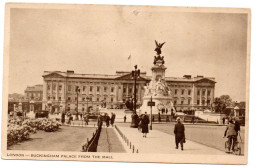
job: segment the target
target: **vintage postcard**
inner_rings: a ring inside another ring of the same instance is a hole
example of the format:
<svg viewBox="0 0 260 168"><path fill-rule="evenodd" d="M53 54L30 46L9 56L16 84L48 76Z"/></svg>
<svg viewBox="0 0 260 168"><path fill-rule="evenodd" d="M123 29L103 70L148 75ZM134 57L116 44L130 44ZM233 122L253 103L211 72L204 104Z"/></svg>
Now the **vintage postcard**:
<svg viewBox="0 0 260 168"><path fill-rule="evenodd" d="M218 8L139 6L99 5L40 4L7 3L5 11L4 64L2 124L2 159L58 160L96 161L141 162L222 164L247 164L248 151L249 77L250 53L251 9L233 8Z"/></svg>

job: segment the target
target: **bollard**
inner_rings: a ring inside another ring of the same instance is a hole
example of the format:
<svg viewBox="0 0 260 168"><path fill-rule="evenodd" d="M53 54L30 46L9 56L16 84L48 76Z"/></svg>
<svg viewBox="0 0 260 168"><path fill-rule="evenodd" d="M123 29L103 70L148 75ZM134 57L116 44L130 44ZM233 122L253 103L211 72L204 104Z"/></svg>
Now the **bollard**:
<svg viewBox="0 0 260 168"><path fill-rule="evenodd" d="M131 141L130 143L130 150L131 148Z"/></svg>
<svg viewBox="0 0 260 168"><path fill-rule="evenodd" d="M134 144L133 146L133 154L134 152Z"/></svg>
<svg viewBox="0 0 260 168"><path fill-rule="evenodd" d="M139 153L138 148L136 152L137 153Z"/></svg>

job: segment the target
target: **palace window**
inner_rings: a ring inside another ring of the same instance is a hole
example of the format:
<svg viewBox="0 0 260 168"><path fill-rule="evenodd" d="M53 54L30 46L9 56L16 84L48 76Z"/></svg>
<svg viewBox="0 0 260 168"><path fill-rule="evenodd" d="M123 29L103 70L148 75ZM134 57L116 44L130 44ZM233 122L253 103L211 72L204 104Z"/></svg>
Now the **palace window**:
<svg viewBox="0 0 260 168"><path fill-rule="evenodd" d="M111 92L114 92L114 87L111 87Z"/></svg>
<svg viewBox="0 0 260 168"><path fill-rule="evenodd" d="M174 102L174 105L178 104L177 103L176 99Z"/></svg>
<svg viewBox="0 0 260 168"><path fill-rule="evenodd" d="M68 90L70 93L71 89L71 85L68 85Z"/></svg>
<svg viewBox="0 0 260 168"><path fill-rule="evenodd" d="M184 95L184 89L182 89L181 94Z"/></svg>
<svg viewBox="0 0 260 168"><path fill-rule="evenodd" d="M111 98L111 102L115 101L114 100L112 96Z"/></svg>
<svg viewBox="0 0 260 168"><path fill-rule="evenodd" d="M47 88L47 90L50 90L50 85L48 83Z"/></svg>
<svg viewBox="0 0 260 168"><path fill-rule="evenodd" d="M104 92L108 91L107 90L107 87L104 87Z"/></svg>
<svg viewBox="0 0 260 168"><path fill-rule="evenodd" d="M101 91L100 90L100 87L98 85L97 87L97 92Z"/></svg>
<svg viewBox="0 0 260 168"><path fill-rule="evenodd" d="M207 100L207 105L210 105L210 100Z"/></svg>
<svg viewBox="0 0 260 168"><path fill-rule="evenodd" d="M188 90L188 95L191 95L191 90Z"/></svg>
<svg viewBox="0 0 260 168"><path fill-rule="evenodd" d="M203 90L202 95L205 96L205 90Z"/></svg>
<svg viewBox="0 0 260 168"><path fill-rule="evenodd" d="M202 100L202 105L205 105L205 100Z"/></svg>
<svg viewBox="0 0 260 168"><path fill-rule="evenodd" d="M82 109L83 112L85 110L83 106Z"/></svg>
<svg viewBox="0 0 260 168"><path fill-rule="evenodd" d="M191 101L189 98L188 101L189 106Z"/></svg>
<svg viewBox="0 0 260 168"><path fill-rule="evenodd" d="M59 97L58 100L61 101L61 97Z"/></svg>
<svg viewBox="0 0 260 168"><path fill-rule="evenodd" d="M86 89L86 86L83 86L83 93Z"/></svg>
<svg viewBox="0 0 260 168"><path fill-rule="evenodd" d="M197 93L197 95L200 95L200 90L198 90Z"/></svg>
<svg viewBox="0 0 260 168"><path fill-rule="evenodd" d="M129 93L132 93L132 88L129 88Z"/></svg>
<svg viewBox="0 0 260 168"><path fill-rule="evenodd" d="M68 97L68 101L72 100L71 99L71 97Z"/></svg>
<svg viewBox="0 0 260 168"><path fill-rule="evenodd" d="M56 90L56 84L53 84L53 90Z"/></svg>
<svg viewBox="0 0 260 168"><path fill-rule="evenodd" d="M90 86L90 92L94 91L93 90L93 86Z"/></svg>
<svg viewBox="0 0 260 168"><path fill-rule="evenodd" d="M184 103L183 99L181 102L182 106Z"/></svg>
<svg viewBox="0 0 260 168"><path fill-rule="evenodd" d="M82 97L82 101L85 101L85 97Z"/></svg>
<svg viewBox="0 0 260 168"><path fill-rule="evenodd" d="M197 105L201 104L200 103L200 100L197 100Z"/></svg>
<svg viewBox="0 0 260 168"><path fill-rule="evenodd" d="M208 97L209 95L210 97L211 92L209 89L207 92Z"/></svg>
<svg viewBox="0 0 260 168"><path fill-rule="evenodd" d="M126 88L124 86L123 91L123 93L126 93Z"/></svg>
<svg viewBox="0 0 260 168"><path fill-rule="evenodd" d="M175 90L175 94L178 94L178 90L176 88Z"/></svg>
<svg viewBox="0 0 260 168"><path fill-rule="evenodd" d="M68 111L70 111L70 107L68 107Z"/></svg>
<svg viewBox="0 0 260 168"><path fill-rule="evenodd" d="M63 90L62 89L62 85L59 85L59 91Z"/></svg>
<svg viewBox="0 0 260 168"><path fill-rule="evenodd" d="M96 101L100 102L99 101L99 97L97 97Z"/></svg>

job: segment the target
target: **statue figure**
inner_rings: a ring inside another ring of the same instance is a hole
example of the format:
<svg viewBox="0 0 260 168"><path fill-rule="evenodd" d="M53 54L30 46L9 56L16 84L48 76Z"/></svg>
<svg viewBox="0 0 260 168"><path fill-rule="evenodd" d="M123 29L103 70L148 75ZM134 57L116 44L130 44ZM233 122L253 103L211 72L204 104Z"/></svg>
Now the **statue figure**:
<svg viewBox="0 0 260 168"><path fill-rule="evenodd" d="M161 50L162 46L166 43L165 42L161 43L158 43L155 39L156 47L154 51L156 51L158 56L161 54Z"/></svg>
<svg viewBox="0 0 260 168"><path fill-rule="evenodd" d="M164 64L164 58L165 57L161 56L160 57L161 51L162 46L166 43L165 42L163 43L158 43L155 39L156 47L154 51L158 52L157 53L157 56L154 56L154 60L153 64L155 65L158 60L162 60L162 64Z"/></svg>

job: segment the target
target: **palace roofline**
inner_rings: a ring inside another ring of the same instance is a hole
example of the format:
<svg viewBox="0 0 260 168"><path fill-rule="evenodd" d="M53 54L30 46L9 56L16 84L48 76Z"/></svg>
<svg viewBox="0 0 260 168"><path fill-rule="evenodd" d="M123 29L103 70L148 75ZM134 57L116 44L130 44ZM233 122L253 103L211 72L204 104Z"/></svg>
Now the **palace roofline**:
<svg viewBox="0 0 260 168"><path fill-rule="evenodd" d="M74 71L70 70L66 71L68 72L56 71L44 71L44 73L42 76L42 77L46 77L52 74L56 74L62 76L60 77L77 78L84 78L89 79L87 78L100 79L110 79L112 80L117 78L128 74L130 75L132 73L128 71L116 71L116 73L115 75L99 74L86 74L74 73ZM193 77L190 75L184 75L184 77L165 77L166 81L173 82L195 82L203 79L207 79L211 81L216 83L214 77L206 77L198 75L198 76ZM141 77L147 80L151 80L152 76L146 76L146 72L141 72Z"/></svg>

